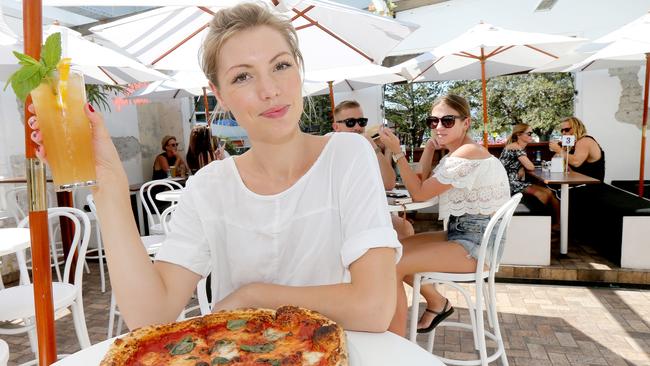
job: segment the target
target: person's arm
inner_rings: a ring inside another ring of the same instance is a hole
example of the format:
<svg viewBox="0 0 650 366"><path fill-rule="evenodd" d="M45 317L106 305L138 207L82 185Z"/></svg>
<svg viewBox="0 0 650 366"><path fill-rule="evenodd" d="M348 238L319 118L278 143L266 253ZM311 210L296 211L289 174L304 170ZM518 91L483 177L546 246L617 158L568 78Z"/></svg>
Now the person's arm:
<svg viewBox="0 0 650 366"><path fill-rule="evenodd" d="M519 162L521 163L524 168L525 169L530 171L535 169L535 167L534 165L529 159L525 153L524 153L519 156L518 157Z"/></svg>
<svg viewBox="0 0 650 366"><path fill-rule="evenodd" d="M382 151L373 140L369 138L370 143L374 150L379 166L382 180L383 184L385 190L391 190L395 187L396 183L396 174L391 164L391 158L390 153L386 151Z"/></svg>
<svg viewBox="0 0 650 366"><path fill-rule="evenodd" d="M120 308L121 313L130 329L152 324L173 321L178 316L190 297L200 276L188 270L175 265L160 263L154 265L145 250L139 235L132 212L127 177L114 145L100 115L89 110L86 105L85 112L92 124L94 150L96 163L97 185L92 190L96 206L113 290ZM40 146L38 152L39 158L45 159L46 153L44 147ZM32 127L38 129L37 121Z"/></svg>
<svg viewBox="0 0 650 366"><path fill-rule="evenodd" d="M398 159L397 163L402 179L413 201L419 202L428 200L453 187L449 184L442 184L435 177L425 178L423 175L422 181L411 168L405 157ZM401 152L399 139L389 129L385 128L380 131L380 136L383 143L392 154L397 154Z"/></svg>
<svg viewBox="0 0 650 366"><path fill-rule="evenodd" d="M574 167L579 167L586 161L589 156L589 152L592 144L596 142L588 138L582 138L576 142L574 152L573 154L568 154L568 164ZM562 153L566 156L565 152Z"/></svg>
<svg viewBox="0 0 650 366"><path fill-rule="evenodd" d="M426 144L419 162L420 172L421 176L421 180L425 180L430 177L433 166L433 161L436 150L441 149L437 142L434 136L428 140Z"/></svg>
<svg viewBox="0 0 650 366"><path fill-rule="evenodd" d="M232 293L215 305L215 311L225 309L233 309L241 307L252 307L275 308L283 305L290 304L315 310L334 320L347 330L353 330L375 332L382 332L387 329L394 312L396 300L396 293L395 250L391 248L375 248L369 250L357 260L350 265L351 282L331 285L298 287L261 283L255 283L247 285Z"/></svg>

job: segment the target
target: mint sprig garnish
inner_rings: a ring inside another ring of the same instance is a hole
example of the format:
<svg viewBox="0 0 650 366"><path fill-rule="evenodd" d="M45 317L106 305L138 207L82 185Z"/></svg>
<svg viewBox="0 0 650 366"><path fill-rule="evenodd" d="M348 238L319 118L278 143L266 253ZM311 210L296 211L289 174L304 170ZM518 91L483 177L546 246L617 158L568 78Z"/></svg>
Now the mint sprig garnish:
<svg viewBox="0 0 650 366"><path fill-rule="evenodd" d="M45 43L41 48L41 56L39 61L28 55L14 51L13 53L22 67L11 75L4 87L4 91L10 83L17 97L24 102L28 94L34 89L39 86L43 79L47 77L51 77L61 58L61 34L57 32L52 34L47 38Z"/></svg>

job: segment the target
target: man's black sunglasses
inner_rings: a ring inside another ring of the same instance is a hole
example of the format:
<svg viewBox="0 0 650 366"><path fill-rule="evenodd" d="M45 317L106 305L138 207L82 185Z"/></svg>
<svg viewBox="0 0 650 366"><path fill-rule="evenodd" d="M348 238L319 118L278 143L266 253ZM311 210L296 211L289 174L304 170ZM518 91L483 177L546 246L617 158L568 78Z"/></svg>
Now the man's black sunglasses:
<svg viewBox="0 0 650 366"><path fill-rule="evenodd" d="M428 126L433 129L436 129L439 123L442 123L442 127L449 128L454 127L456 119L461 119L465 118L461 116L450 115L446 115L441 117L432 116L428 116L425 121Z"/></svg>
<svg viewBox="0 0 650 366"><path fill-rule="evenodd" d="M343 123L349 128L353 128L357 123L360 127L364 127L366 126L368 122L368 118L360 117L362 118L348 118L344 120L336 121L336 123Z"/></svg>

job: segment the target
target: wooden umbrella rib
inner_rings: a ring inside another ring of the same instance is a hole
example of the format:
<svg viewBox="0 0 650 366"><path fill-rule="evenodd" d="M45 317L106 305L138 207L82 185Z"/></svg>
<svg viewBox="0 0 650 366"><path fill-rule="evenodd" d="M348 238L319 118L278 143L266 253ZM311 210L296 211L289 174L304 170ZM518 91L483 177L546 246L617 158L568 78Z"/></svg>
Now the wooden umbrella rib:
<svg viewBox="0 0 650 366"><path fill-rule="evenodd" d="M340 42L357 53L371 62L374 62L374 59L367 55L362 51L352 45L348 42L344 40L340 37L327 28L323 26L313 19L307 15L301 12L294 8L292 10L310 23Z"/></svg>
<svg viewBox="0 0 650 366"><path fill-rule="evenodd" d="M461 51L460 53L455 53L453 54L460 57L464 57L476 59L480 59L480 56L477 56L465 51Z"/></svg>
<svg viewBox="0 0 650 366"><path fill-rule="evenodd" d="M292 22L300 17L301 17L309 11L313 9L315 5L311 5L301 11L299 11L296 9L292 9L296 14L289 20Z"/></svg>
<svg viewBox="0 0 650 366"><path fill-rule="evenodd" d="M503 47L499 47L490 53L486 56L484 57L487 59L492 57L509 50L514 47L512 44L511 46Z"/></svg>
<svg viewBox="0 0 650 366"><path fill-rule="evenodd" d="M101 72L102 71L115 85L116 85L120 84L108 73L106 69L101 66L97 66Z"/></svg>
<svg viewBox="0 0 650 366"><path fill-rule="evenodd" d="M161 60L167 56L175 50L181 46L189 40L198 34L209 26L209 22L205 24L198 29L189 35L180 42L167 51L157 58L152 62L151 61L151 65L154 65Z"/></svg>
<svg viewBox="0 0 650 366"><path fill-rule="evenodd" d="M422 75L432 67L434 66L440 61L446 57L447 56L442 56L436 60L430 65L421 72L415 77L411 80L415 80Z"/></svg>
<svg viewBox="0 0 650 366"><path fill-rule="evenodd" d="M593 64L596 61L594 60L590 62L582 68L581 69L580 71L583 71Z"/></svg>
<svg viewBox="0 0 650 366"><path fill-rule="evenodd" d="M525 45L525 47L527 47L543 54L553 58L556 59L560 58L559 57L555 55L543 50L533 46L529 45Z"/></svg>
<svg viewBox="0 0 650 366"><path fill-rule="evenodd" d="M198 6L199 9L209 14L214 16L216 13L212 11L212 10L207 7L202 6Z"/></svg>

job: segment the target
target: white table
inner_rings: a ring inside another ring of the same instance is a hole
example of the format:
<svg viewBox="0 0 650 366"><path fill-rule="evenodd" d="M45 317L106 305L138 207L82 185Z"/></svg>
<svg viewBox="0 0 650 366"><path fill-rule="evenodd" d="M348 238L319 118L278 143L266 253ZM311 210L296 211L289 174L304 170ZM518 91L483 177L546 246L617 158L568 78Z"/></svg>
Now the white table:
<svg viewBox="0 0 650 366"><path fill-rule="evenodd" d="M416 366L420 365L445 366L442 362L419 346L410 342L406 339L389 332L381 333L371 333L347 331L348 351L351 366L385 366L403 365ZM84 365L89 366L98 365L102 359L115 338L94 345L91 347L71 355L53 364L57 366L73 366Z"/></svg>
<svg viewBox="0 0 650 366"><path fill-rule="evenodd" d="M411 200L407 197L405 198L396 200L405 200L405 203L401 203L391 204L388 205L389 212L395 212L412 211L421 209L433 206L438 204L438 197L434 197L429 200L421 202L406 202ZM409 195L407 190L403 189L395 189L391 191L391 192Z"/></svg>
<svg viewBox="0 0 650 366"><path fill-rule="evenodd" d="M527 174L541 181L545 184L560 184L561 186L560 239L560 253L565 256L568 252L568 235L569 213L569 185L586 184L593 184L600 183L600 180L573 171L565 172L553 172L542 170L541 168L537 168L533 171L527 171Z"/></svg>
<svg viewBox="0 0 650 366"><path fill-rule="evenodd" d="M3 256L16 253L18 259L18 263L25 263L24 250L30 246L31 239L30 238L30 230L27 228L0 228L0 256ZM20 268L21 279L28 279L27 268ZM0 276L0 289L5 288Z"/></svg>

